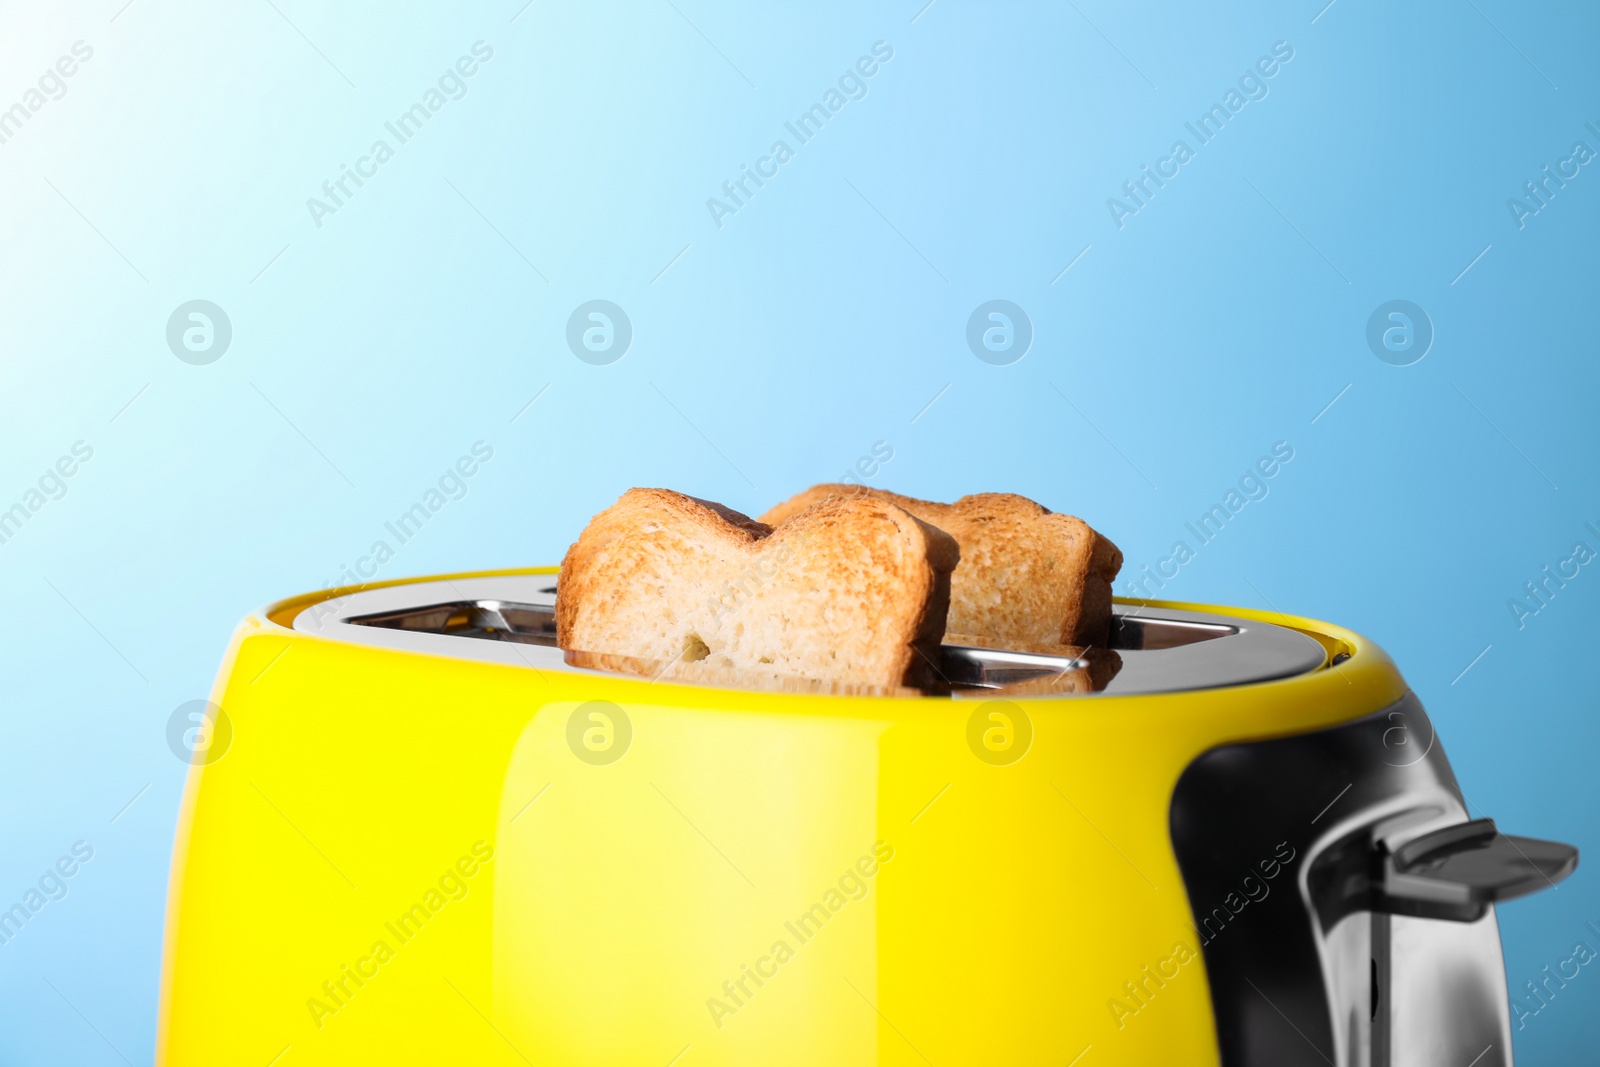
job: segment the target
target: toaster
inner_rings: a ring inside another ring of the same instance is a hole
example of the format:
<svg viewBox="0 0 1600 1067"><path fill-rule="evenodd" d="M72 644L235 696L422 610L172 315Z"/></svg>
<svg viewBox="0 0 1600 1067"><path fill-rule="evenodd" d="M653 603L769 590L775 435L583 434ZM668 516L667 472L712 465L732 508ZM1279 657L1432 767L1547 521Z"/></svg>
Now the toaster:
<svg viewBox="0 0 1600 1067"><path fill-rule="evenodd" d="M943 645L925 691L692 683L555 647L555 568L412 579L295 597L246 617L231 642L195 745L174 847L165 935L157 1062L168 1065L262 1064L819 1065L1215 1064L1230 1067L1496 1067L1512 1063L1508 1001L1495 904L1557 883L1577 866L1572 846L1510 835L1471 813L1423 707L1381 648L1337 625L1241 608L1118 600L1107 649L1049 651Z"/></svg>

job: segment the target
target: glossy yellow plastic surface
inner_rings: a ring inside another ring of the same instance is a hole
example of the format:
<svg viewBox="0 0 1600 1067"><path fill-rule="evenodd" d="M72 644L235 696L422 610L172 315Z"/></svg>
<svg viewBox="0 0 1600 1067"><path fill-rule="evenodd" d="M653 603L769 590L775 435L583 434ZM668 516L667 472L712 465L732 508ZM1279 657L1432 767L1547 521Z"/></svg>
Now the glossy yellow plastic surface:
<svg viewBox="0 0 1600 1067"><path fill-rule="evenodd" d="M1206 974L1168 832L1169 799L1180 773L1202 751L1223 743L1314 730L1379 710L1404 694L1404 682L1381 649L1327 624L1231 607L1225 613L1300 629L1350 660L1291 680L1182 694L1015 700L811 696L709 689L585 673L555 673L341 643L287 629L296 610L335 591L280 604L240 625L212 696L231 720L233 738L224 756L190 771L175 847L168 909L157 1063L166 1065L481 1064L816 1067L1218 1063Z"/></svg>

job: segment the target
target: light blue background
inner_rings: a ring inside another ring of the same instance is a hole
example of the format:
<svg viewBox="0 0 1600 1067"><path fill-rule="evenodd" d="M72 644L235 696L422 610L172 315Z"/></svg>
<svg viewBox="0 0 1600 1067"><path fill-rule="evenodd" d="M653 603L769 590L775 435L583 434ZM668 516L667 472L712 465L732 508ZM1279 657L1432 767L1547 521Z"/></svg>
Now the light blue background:
<svg viewBox="0 0 1600 1067"><path fill-rule="evenodd" d="M1600 566L1590 564L1520 629L1506 602L1581 540L1600 550L1595 323L1600 165L1590 164L1519 230L1505 202L1600 123L1600 13L1585 5L1472 0L1393 7L1365 0L1191 6L1121 3L983 6L955 1L771 6L675 0L407 5L96 0L83 5L0 4L0 108L17 101L79 39L94 55L0 150L0 350L4 357L0 508L14 503L79 439L95 455L0 551L5 739L0 748L0 897L9 904L80 838L96 855L0 954L0 1063L148 1063L153 1055L163 904L183 768L164 740L172 709L206 694L234 623L258 604L330 583L479 439L495 457L380 573L385 577L555 562L589 516L632 484L675 487L752 512L847 469L881 440L894 456L869 483L946 500L974 490L1014 490L1089 519L1125 549L1128 574L1154 562L1278 440L1295 458L1162 592L1171 598L1275 608L1341 622L1376 639L1395 657L1434 717L1475 814L1599 854L1595 649L1600 633ZM1592 860L1565 885L1500 910L1512 988L1599 938L1600 890ZM895 54L839 115L719 230L704 203L881 39ZM1121 230L1105 202L1158 157L1277 40L1295 58ZM320 230L305 205L479 39L494 58ZM1600 977L1588 967L1516 1036L1521 1064L1569 1064L1594 1057ZM1030 352L1010 367L979 362L963 340L971 310L998 297L1023 306L1036 332ZM209 367L180 363L164 342L168 314L195 297L216 301L233 321L233 346ZM1437 333L1421 363L1391 367L1366 347L1367 316L1393 297L1421 304ZM635 339L619 363L581 363L563 340L570 311L598 297L627 309Z"/></svg>

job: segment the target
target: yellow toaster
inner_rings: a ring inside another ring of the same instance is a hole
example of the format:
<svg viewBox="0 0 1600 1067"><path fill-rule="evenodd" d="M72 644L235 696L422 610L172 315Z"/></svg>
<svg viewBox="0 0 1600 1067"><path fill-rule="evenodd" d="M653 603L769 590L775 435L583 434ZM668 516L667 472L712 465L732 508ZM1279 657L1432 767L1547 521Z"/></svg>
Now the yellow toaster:
<svg viewBox="0 0 1600 1067"><path fill-rule="evenodd" d="M1427 716L1388 656L1336 625L1263 612L1158 602L1117 602L1110 648L1079 657L945 645L937 691L876 693L710 687L610 671L554 647L554 568L410 580L290 598L244 620L230 646L194 749L173 856L156 1061L162 1065L471 1064L793 1067L1172 1064L1492 1067L1511 1063L1508 1001L1494 903L1553 884L1576 866L1575 849L1506 834L1469 814Z"/></svg>

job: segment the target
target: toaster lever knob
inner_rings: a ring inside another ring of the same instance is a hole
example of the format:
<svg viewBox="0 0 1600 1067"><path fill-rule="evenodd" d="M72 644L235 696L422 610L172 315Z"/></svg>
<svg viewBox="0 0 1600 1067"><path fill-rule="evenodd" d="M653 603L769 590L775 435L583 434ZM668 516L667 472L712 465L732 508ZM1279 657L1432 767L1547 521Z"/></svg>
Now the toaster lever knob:
<svg viewBox="0 0 1600 1067"><path fill-rule="evenodd" d="M1490 904L1519 897L1555 884L1572 873L1578 863L1578 849L1563 843L1501 834L1492 819L1478 819L1435 831L1408 842L1382 858L1374 909L1395 914L1475 922Z"/></svg>

